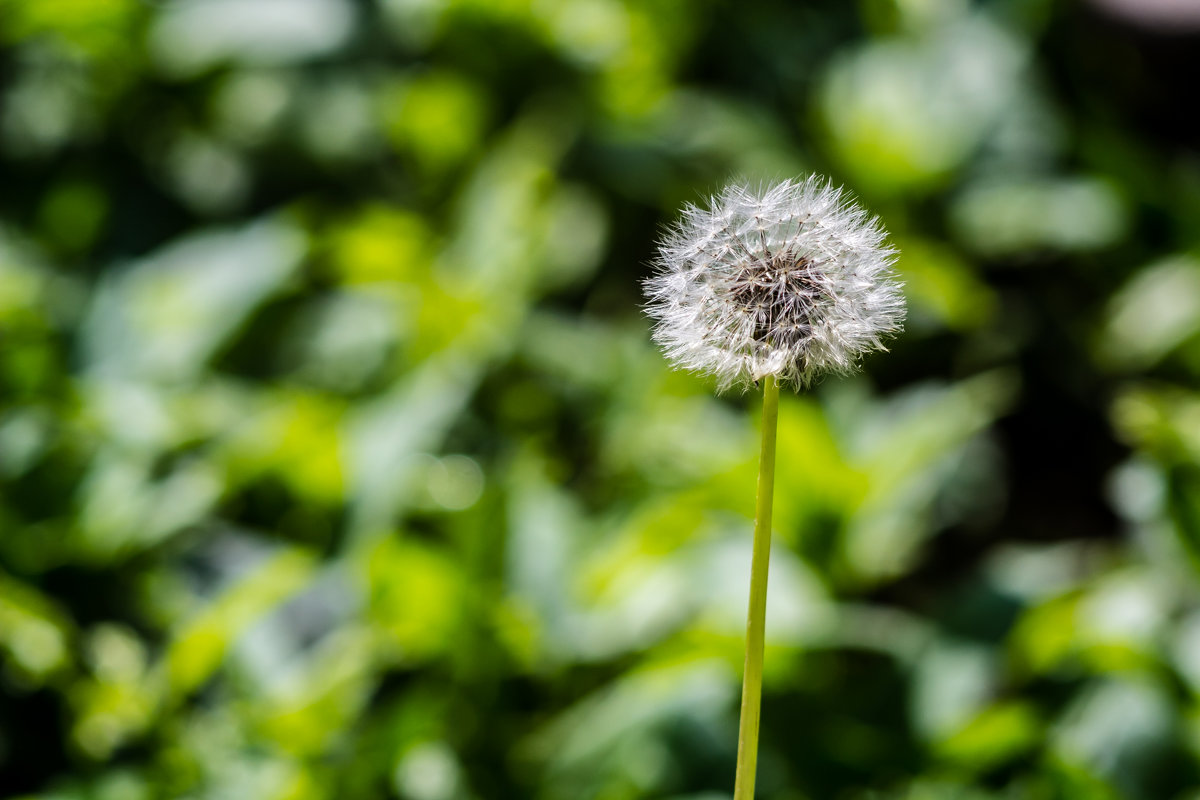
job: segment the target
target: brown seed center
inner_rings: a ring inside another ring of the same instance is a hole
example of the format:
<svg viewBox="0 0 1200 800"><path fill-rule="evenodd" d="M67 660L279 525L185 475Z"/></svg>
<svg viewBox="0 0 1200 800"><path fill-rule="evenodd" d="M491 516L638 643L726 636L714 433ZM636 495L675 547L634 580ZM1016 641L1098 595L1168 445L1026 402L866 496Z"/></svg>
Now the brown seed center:
<svg viewBox="0 0 1200 800"><path fill-rule="evenodd" d="M782 254L744 268L731 294L734 304L754 320L754 340L773 346L786 346L794 344L809 334L816 309L830 299L828 291L818 280L814 262L808 258Z"/></svg>

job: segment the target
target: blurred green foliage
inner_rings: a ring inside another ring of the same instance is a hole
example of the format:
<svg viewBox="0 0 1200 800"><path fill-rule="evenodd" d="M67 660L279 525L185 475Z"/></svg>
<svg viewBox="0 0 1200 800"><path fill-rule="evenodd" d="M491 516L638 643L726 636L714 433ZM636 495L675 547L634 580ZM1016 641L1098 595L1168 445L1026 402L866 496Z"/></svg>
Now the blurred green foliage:
<svg viewBox="0 0 1200 800"><path fill-rule="evenodd" d="M669 371L650 343L639 292L659 225L733 175L768 179L818 170L847 183L893 232L910 303L909 331L860 375L783 399L759 796L772 800L1192 799L1200 782L1200 158L1187 114L1198 47L1196 30L1155 31L1067 0L690 3L660 0L0 0L0 796L49 800L455 798L719 798L731 791L755 469L754 398L715 397L703 380Z"/></svg>

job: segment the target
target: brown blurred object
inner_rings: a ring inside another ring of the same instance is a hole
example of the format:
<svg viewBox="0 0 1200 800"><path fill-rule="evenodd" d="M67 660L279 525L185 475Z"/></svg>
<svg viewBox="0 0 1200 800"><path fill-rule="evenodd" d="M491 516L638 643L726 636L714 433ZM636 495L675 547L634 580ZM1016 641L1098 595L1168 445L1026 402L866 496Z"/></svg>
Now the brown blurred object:
<svg viewBox="0 0 1200 800"><path fill-rule="evenodd" d="M1200 30L1200 0L1091 0L1092 4L1107 13L1142 27L1163 32L1175 32L1188 33Z"/></svg>

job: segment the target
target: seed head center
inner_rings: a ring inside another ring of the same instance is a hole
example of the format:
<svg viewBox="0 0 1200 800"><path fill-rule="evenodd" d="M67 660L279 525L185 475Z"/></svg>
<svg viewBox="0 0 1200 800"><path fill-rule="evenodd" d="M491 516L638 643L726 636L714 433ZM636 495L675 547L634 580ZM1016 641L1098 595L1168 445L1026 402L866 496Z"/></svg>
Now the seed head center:
<svg viewBox="0 0 1200 800"><path fill-rule="evenodd" d="M754 321L753 339L771 346L791 346L810 333L815 310L830 298L828 291L818 279L814 262L809 257L780 254L744 267L731 293L734 304Z"/></svg>

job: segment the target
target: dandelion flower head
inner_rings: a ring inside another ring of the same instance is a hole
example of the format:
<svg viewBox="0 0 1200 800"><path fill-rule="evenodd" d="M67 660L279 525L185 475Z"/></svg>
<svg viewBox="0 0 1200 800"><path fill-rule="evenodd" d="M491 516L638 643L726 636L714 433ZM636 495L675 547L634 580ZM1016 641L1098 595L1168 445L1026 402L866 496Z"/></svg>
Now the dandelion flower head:
<svg viewBox="0 0 1200 800"><path fill-rule="evenodd" d="M728 186L705 208L689 205L661 242L655 272L645 283L648 313L655 323L654 338L678 367L715 376L721 389L745 387L767 376L801 388L823 372L853 372L866 352L883 349L885 340L901 330L905 312L904 298L892 267L896 256L878 219L845 198L843 191L817 175L756 190L742 183Z"/></svg>

